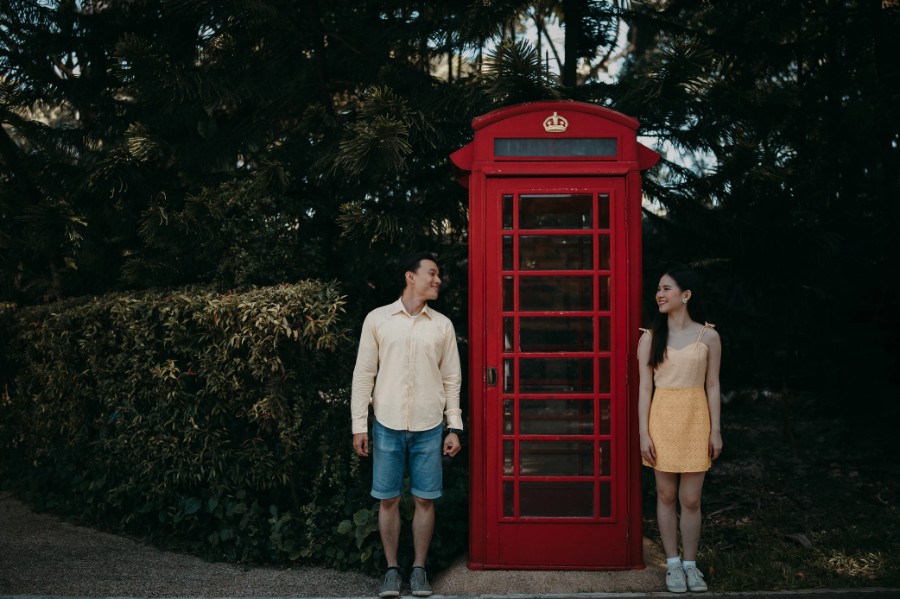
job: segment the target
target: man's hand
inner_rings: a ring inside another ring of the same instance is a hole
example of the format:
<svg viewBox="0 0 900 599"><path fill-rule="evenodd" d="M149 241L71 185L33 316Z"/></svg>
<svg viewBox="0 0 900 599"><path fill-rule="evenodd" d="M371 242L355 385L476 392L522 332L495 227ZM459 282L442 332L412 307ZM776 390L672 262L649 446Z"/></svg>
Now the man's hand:
<svg viewBox="0 0 900 599"><path fill-rule="evenodd" d="M451 457L455 456L461 450L461 446L459 438L457 434L451 432L446 435L443 445L443 455L447 455Z"/></svg>
<svg viewBox="0 0 900 599"><path fill-rule="evenodd" d="M356 454L361 457L369 457L369 444L368 433L364 432L362 433L355 433L353 436L353 448Z"/></svg>

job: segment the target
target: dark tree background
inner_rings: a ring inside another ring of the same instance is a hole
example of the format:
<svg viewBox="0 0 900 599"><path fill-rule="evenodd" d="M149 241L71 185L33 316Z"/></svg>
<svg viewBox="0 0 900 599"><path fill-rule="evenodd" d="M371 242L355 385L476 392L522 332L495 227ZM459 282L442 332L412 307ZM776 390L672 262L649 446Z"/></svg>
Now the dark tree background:
<svg viewBox="0 0 900 599"><path fill-rule="evenodd" d="M725 388L773 388L788 402L799 393L817 393L824 409L841 410L865 424L896 422L900 362L895 240L900 229L900 60L900 4L894 0L749 0L738 4L688 0L632 2L572 0L553 1L197 0L1 0L0 10L0 299L24 304L116 290L204 283L227 288L312 278L337 279L360 312L392 298L394 290L385 285L390 257L406 249L430 248L440 253L450 281L441 306L461 324L465 319L466 193L453 179L447 155L470 140L470 119L502 105L548 98L569 98L604 105L636 117L668 160L648 175L645 250L648 291L666 264L689 261L704 272L726 348ZM552 24L562 24L565 39L553 40ZM538 32L536 42L525 42L525 28Z"/></svg>
<svg viewBox="0 0 900 599"><path fill-rule="evenodd" d="M725 387L769 388L781 395L786 409L797 392L816 393L822 409L835 411L854 424L886 433L899 418L900 363L896 240L900 229L900 121L900 3L876 1L799 1L753 0L736 4L676 0L663 3L635 3L629 15L633 47L616 91L616 104L623 112L640 115L646 132L657 135L682 160L662 166L649 189L660 210L647 213L646 271L654 277L666 262L691 262L701 267L711 282L716 315L726 341Z"/></svg>

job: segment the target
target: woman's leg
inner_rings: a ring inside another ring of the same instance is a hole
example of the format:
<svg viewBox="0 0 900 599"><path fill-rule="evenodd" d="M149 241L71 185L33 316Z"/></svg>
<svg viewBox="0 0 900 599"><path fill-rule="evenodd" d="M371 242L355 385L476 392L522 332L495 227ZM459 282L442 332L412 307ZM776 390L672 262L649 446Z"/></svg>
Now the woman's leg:
<svg viewBox="0 0 900 599"><path fill-rule="evenodd" d="M678 525L676 507L676 501L678 485L677 474L654 470L656 483L657 501L657 521L667 559L679 556L677 537L677 531Z"/></svg>
<svg viewBox="0 0 900 599"><path fill-rule="evenodd" d="M701 492L706 472L682 473L678 494L681 507L680 525L684 557L685 561L695 561L698 550L701 527Z"/></svg>

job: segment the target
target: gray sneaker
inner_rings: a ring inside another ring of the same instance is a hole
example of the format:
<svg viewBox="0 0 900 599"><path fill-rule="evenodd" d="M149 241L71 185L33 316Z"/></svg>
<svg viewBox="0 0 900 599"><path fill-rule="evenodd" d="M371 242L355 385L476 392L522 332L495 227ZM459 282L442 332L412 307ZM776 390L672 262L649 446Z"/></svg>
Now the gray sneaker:
<svg viewBox="0 0 900 599"><path fill-rule="evenodd" d="M666 577L666 587L669 592L678 593L685 593L687 590L687 586L685 573L681 565L668 566Z"/></svg>
<svg viewBox="0 0 900 599"><path fill-rule="evenodd" d="M686 584L689 590L693 592L704 592L708 590L708 587L704 580L703 574L696 567L689 567L685 569Z"/></svg>
<svg viewBox="0 0 900 599"><path fill-rule="evenodd" d="M380 597L398 597L400 593L401 583L401 578L399 569L395 567L392 567L387 570L382 584L377 595Z"/></svg>
<svg viewBox="0 0 900 599"><path fill-rule="evenodd" d="M413 596L424 597L432 595L432 588L427 579L425 568L417 567L413 567L410 578L410 585Z"/></svg>

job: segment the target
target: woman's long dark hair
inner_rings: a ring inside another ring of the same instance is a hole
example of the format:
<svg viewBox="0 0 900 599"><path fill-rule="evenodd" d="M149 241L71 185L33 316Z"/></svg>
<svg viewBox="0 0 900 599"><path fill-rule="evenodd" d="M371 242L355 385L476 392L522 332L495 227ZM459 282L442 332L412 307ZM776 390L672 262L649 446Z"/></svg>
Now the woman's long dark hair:
<svg viewBox="0 0 900 599"><path fill-rule="evenodd" d="M701 287L701 279L697 273L688 267L677 267L667 271L662 276L668 276L673 279L678 287L682 292L690 290L692 295L686 306L691 319L696 322L705 323L705 311L700 291ZM666 351L668 339L668 316L657 311L653 321L649 365L655 370L666 358Z"/></svg>

